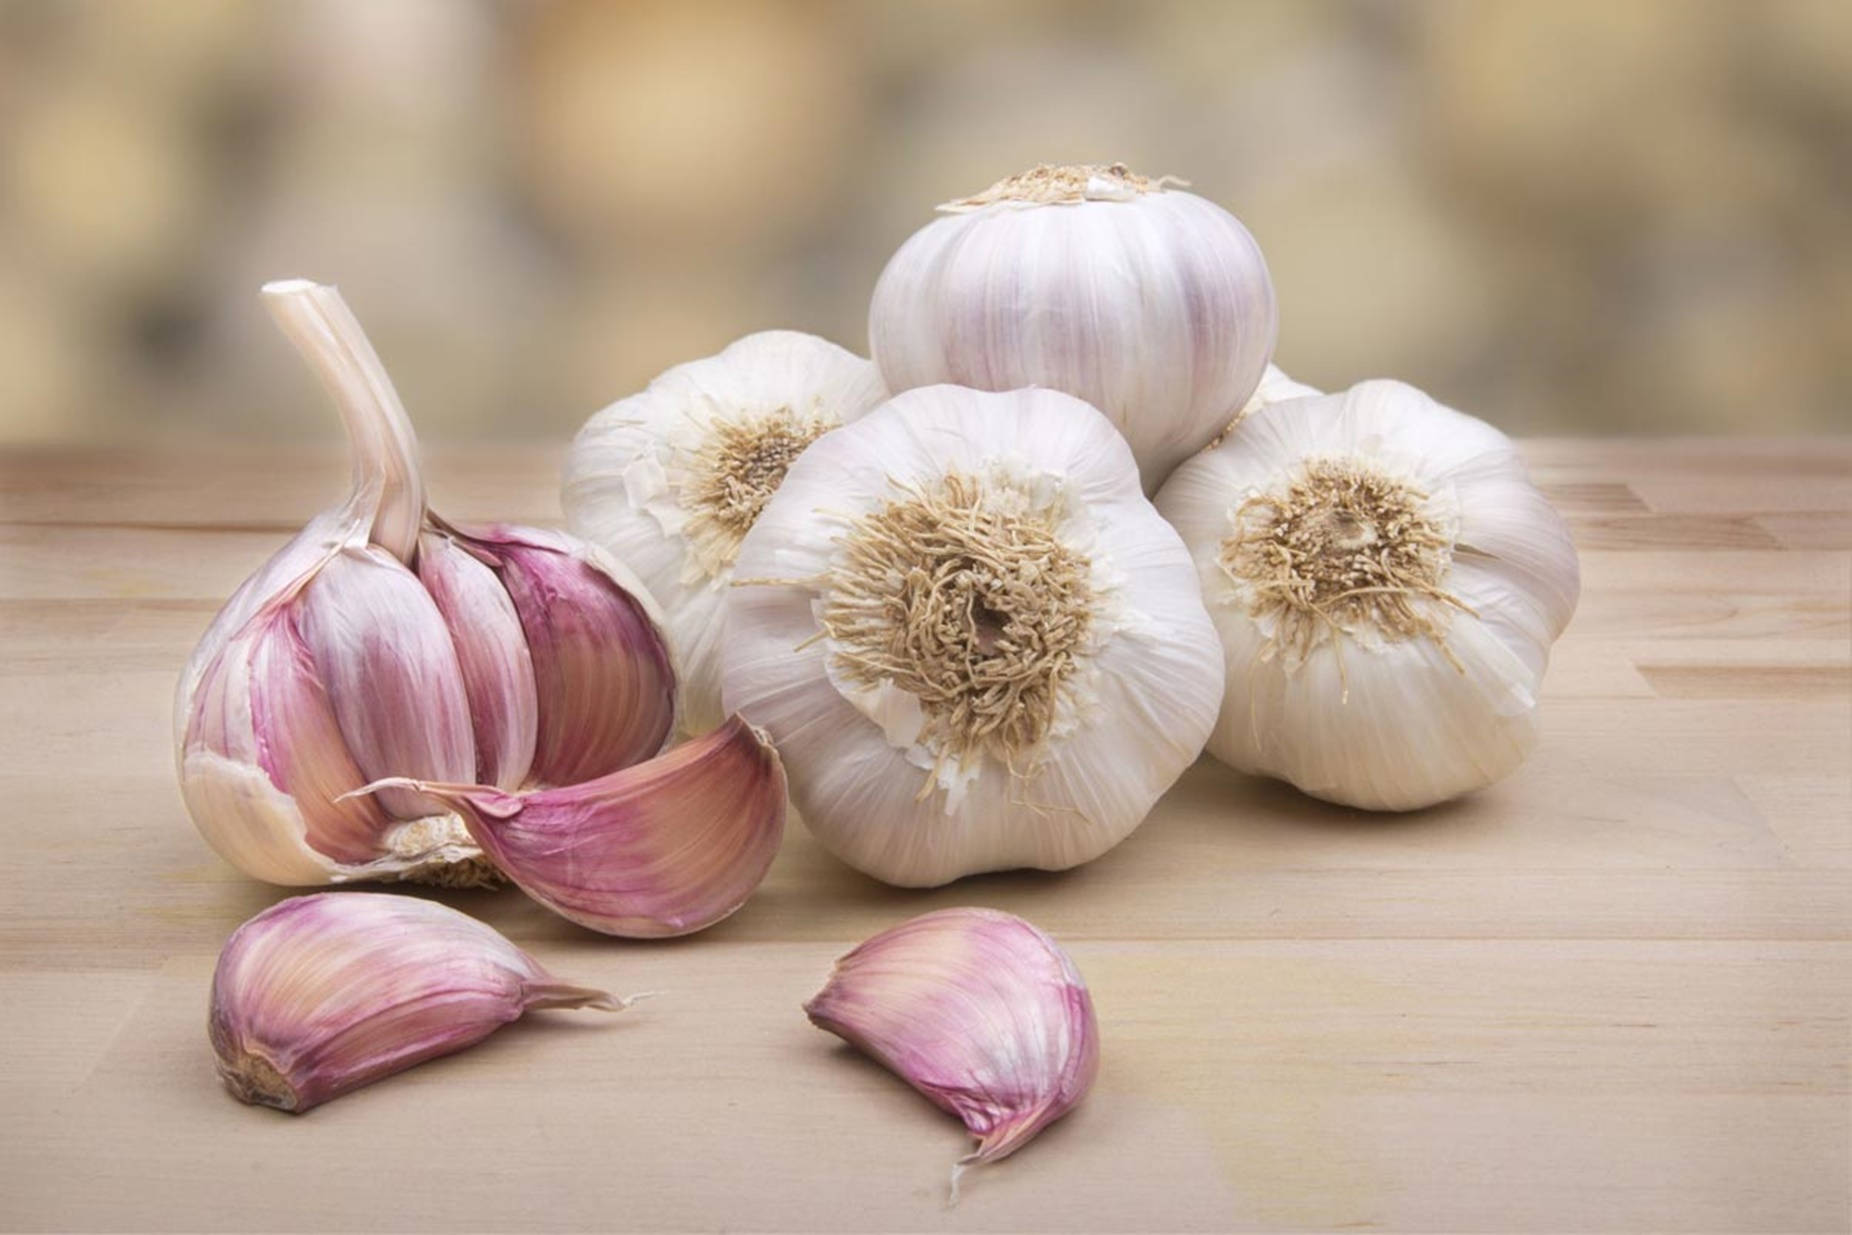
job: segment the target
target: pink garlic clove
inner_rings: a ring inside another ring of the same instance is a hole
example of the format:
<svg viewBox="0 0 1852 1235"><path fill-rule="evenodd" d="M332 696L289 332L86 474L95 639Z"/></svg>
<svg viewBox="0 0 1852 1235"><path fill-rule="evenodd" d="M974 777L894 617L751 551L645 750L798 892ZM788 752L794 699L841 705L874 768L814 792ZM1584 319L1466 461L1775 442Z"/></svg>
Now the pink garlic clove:
<svg viewBox="0 0 1852 1235"><path fill-rule="evenodd" d="M946 1112L957 1116L978 1140L977 1149L954 1166L951 1198L965 1165L999 1160L1014 1152L1079 1102L1098 1073L1099 1033L1088 989L1068 955L1044 933L1016 915L980 908L954 908L924 914L869 939L839 959L823 989L804 1006L810 1021L871 1055Z"/></svg>
<svg viewBox="0 0 1852 1235"><path fill-rule="evenodd" d="M763 735L736 716L719 728L646 762L585 783L512 795L487 787L388 779L368 788L398 786L416 789L453 806L484 853L526 893L568 919L606 934L642 938L682 935L703 929L736 912L763 879L782 841L787 785L778 755Z"/></svg>
<svg viewBox="0 0 1852 1235"><path fill-rule="evenodd" d="M421 1062L465 1048L533 1008L621 1009L629 1004L600 989L564 982L484 923L435 902L391 894L344 892L309 895L280 902L239 926L221 952L212 985L208 1031L222 1079L239 1100L297 1113Z"/></svg>
<svg viewBox="0 0 1852 1235"><path fill-rule="evenodd" d="M528 777L534 755L538 708L533 666L519 618L505 589L489 566L447 534L431 531L422 536L416 567L418 578L445 619L460 664L472 719L476 756L473 780L508 790L520 789Z"/></svg>

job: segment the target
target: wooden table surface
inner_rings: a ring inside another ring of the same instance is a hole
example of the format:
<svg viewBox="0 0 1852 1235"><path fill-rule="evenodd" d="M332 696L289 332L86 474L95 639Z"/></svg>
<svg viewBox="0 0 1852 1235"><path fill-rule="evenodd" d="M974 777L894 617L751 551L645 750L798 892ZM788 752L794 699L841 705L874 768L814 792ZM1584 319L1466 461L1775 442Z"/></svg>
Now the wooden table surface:
<svg viewBox="0 0 1852 1235"><path fill-rule="evenodd" d="M344 465L328 451L17 453L0 457L0 579L6 868L0 911L0 1224L11 1229L536 1229L997 1230L1820 1231L1847 1229L1852 988L1852 442L1527 442L1536 476L1572 521L1583 555L1584 599L1548 673L1544 739L1528 765L1506 782L1456 804L1405 817L1366 817L1201 763L1121 848L1078 872L981 877L926 894L891 890L847 871L796 828L764 887L737 917L684 942L631 944L580 931L512 892L443 895L496 925L565 976L660 997L618 1018L556 1012L298 1118L236 1104L215 1082L203 1019L215 952L236 924L286 893L245 879L212 854L187 821L173 781L169 708L175 674L222 597L344 483ZM907 915L963 902L1019 911L1065 941L1094 989L1105 1062L1091 1099L1013 1160L969 1176L958 1208L942 1208L948 1167L967 1143L958 1124L806 1022L799 1009L841 950ZM435 501L451 517L553 522L558 448L431 452Z"/></svg>

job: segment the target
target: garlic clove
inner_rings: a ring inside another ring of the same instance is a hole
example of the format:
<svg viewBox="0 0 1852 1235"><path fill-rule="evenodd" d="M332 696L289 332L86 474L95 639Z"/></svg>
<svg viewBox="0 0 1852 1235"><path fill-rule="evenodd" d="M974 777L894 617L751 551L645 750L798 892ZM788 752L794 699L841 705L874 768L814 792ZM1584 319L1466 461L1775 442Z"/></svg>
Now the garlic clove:
<svg viewBox="0 0 1852 1235"><path fill-rule="evenodd" d="M532 765L536 738L538 707L533 665L519 617L510 598L493 571L465 547L447 535L428 531L422 540L417 562L418 578L444 618L459 661L472 719L476 754L475 781L510 790L521 788Z"/></svg>
<svg viewBox="0 0 1852 1235"><path fill-rule="evenodd" d="M592 1008L615 1011L631 1003L602 990L562 981L489 926L441 904L393 894L346 892L297 897L274 905L237 928L221 952L212 985L208 1030L221 1078L239 1100L297 1113L427 1060L465 1048L533 1008Z"/></svg>
<svg viewBox="0 0 1852 1235"><path fill-rule="evenodd" d="M455 533L487 560L507 592L525 635L537 692L537 729L531 780L542 785L572 785L648 760L662 749L675 724L676 674L658 612L644 587L607 556L587 544L533 529L498 527L474 533Z"/></svg>
<svg viewBox="0 0 1852 1235"><path fill-rule="evenodd" d="M515 795L484 786L446 785L391 779L370 787L401 785L421 790L455 807L481 849L526 893L570 920L606 934L639 938L676 936L702 929L736 912L762 880L780 846L786 807L786 782L778 754L763 735L736 716L720 727L646 762L588 782Z"/></svg>
<svg viewBox="0 0 1852 1235"><path fill-rule="evenodd" d="M373 547L351 547L331 557L301 593L301 626L318 674L332 702L347 749L368 779L395 773L438 781L475 776L476 758L468 700L458 658L443 617L414 574L389 553ZM401 791L382 795L381 803L394 817L413 818L442 812L438 804Z"/></svg>
<svg viewBox="0 0 1852 1235"><path fill-rule="evenodd" d="M965 1165L996 1161L1014 1152L1080 1102L1098 1072L1099 1030L1088 989L1068 955L1047 935L1017 916L985 908L954 908L924 914L869 939L839 959L823 989L804 1006L811 1022L866 1052L944 1110L958 1117L978 1140L977 1148L954 1167L952 1189Z"/></svg>

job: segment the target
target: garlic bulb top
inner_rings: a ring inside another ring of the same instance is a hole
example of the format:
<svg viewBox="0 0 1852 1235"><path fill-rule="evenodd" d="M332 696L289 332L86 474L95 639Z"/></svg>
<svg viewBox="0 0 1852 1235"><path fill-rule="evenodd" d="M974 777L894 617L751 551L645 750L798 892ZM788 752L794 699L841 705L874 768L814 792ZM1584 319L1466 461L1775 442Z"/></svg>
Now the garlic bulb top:
<svg viewBox="0 0 1852 1235"><path fill-rule="evenodd" d="M874 291L869 320L870 350L890 391L946 381L989 391L1042 385L1076 395L1108 415L1130 443L1149 494L1181 460L1211 441L1253 394L1273 351L1278 328L1275 299L1261 251L1244 226L1221 207L1177 188L1169 178L1150 180L1116 166L1038 167L941 209L951 212L916 232L890 260Z"/></svg>
<svg viewBox="0 0 1852 1235"><path fill-rule="evenodd" d="M1530 481L1514 446L1502 433L1397 381L1368 381L1342 393L1280 402L1256 412L1219 446L1183 464L1158 496L1158 507L1189 544L1227 657L1228 693L1208 749L1239 770L1282 777L1315 797L1372 809L1416 809L1490 783L1516 768L1536 738L1538 695L1550 646L1569 621L1579 593L1578 563L1566 525Z"/></svg>
<svg viewBox="0 0 1852 1235"><path fill-rule="evenodd" d="M613 404L590 418L568 454L562 500L569 528L631 565L663 607L683 676L682 723L692 733L721 723L719 656L724 601L741 541L799 453L818 436L863 414L886 397L872 363L816 336L789 331L770 331L744 337L715 356L677 366L657 377L645 391Z"/></svg>
<svg viewBox="0 0 1852 1235"><path fill-rule="evenodd" d="M1222 658L1184 546L1143 497L1130 451L1105 417L1070 396L1038 388L995 395L940 385L911 391L818 441L797 461L743 544L729 610L723 686L727 706L768 731L784 760L798 814L828 848L857 868L895 884L929 887L968 873L1025 866L1059 870L1094 858L1128 834L1201 749L1221 700Z"/></svg>
<svg viewBox="0 0 1852 1235"><path fill-rule="evenodd" d="M644 760L662 747L674 722L674 670L648 591L600 551L565 534L502 526L464 531L428 514L411 427L377 356L335 289L297 280L267 285L264 296L279 324L324 379L345 421L354 458L354 489L344 504L315 518L234 593L197 646L178 683L175 723L181 790L196 824L220 855L254 877L294 886L381 877L465 883L493 877L459 819L429 797L402 788L362 797L344 796L381 776L488 783L507 788L581 781Z"/></svg>

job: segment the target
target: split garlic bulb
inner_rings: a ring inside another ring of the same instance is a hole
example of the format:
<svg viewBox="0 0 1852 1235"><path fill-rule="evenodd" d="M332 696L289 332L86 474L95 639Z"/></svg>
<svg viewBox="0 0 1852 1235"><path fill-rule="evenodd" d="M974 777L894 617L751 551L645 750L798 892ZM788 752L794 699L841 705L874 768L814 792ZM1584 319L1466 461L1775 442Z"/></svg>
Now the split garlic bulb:
<svg viewBox="0 0 1852 1235"><path fill-rule="evenodd" d="M239 1100L297 1113L427 1060L466 1048L534 1008L591 1008L617 1012L632 1002L596 988L562 981L491 927L446 906L412 897L378 893L340 892L297 897L275 904L238 927L222 950L212 981L208 1027L220 1077Z"/></svg>
<svg viewBox="0 0 1852 1235"><path fill-rule="evenodd" d="M933 886L970 873L1027 866L1058 870L1095 858L1127 835L1201 750L1221 701L1222 657L1185 548L1142 495L1131 453L1106 418L1072 397L1041 388L997 394L941 385L910 391L817 442L799 458L740 549L723 665L726 706L768 731L784 760L798 813L824 845L853 866L896 885Z"/></svg>
<svg viewBox="0 0 1852 1235"><path fill-rule="evenodd" d="M663 609L682 675L682 725L693 734L721 723L719 668L724 602L741 541L795 459L817 436L861 416L886 397L872 363L824 339L790 330L747 335L715 356L677 366L657 377L646 390L603 409L582 428L568 455L562 501L570 529L615 555L636 571Z"/></svg>
<svg viewBox="0 0 1852 1235"><path fill-rule="evenodd" d="M823 989L804 1006L812 1023L865 1051L942 1109L960 1118L979 1145L953 1168L952 1199L965 1166L998 1161L1015 1152L1079 1103L1097 1076L1100 1032L1088 988L1069 956L1054 940L1020 917L992 909L954 908L927 913L868 939L837 961Z"/></svg>
<svg viewBox="0 0 1852 1235"><path fill-rule="evenodd" d="M1176 465L1222 430L1257 388L1278 336L1275 297L1259 246L1239 221L1221 207L1177 188L1171 178L1146 179L1120 165L1055 167L1043 165L940 209L949 212L913 235L890 260L874 291L869 320L870 351L890 391L948 382L991 391L1039 385L1071 393L1107 414L1129 441L1149 494Z"/></svg>
<svg viewBox="0 0 1852 1235"><path fill-rule="evenodd" d="M655 607L645 588L599 550L565 534L503 525L465 532L428 513L413 432L383 367L336 289L298 280L269 284L263 292L274 317L328 386L346 425L354 461L353 491L343 505L318 516L238 589L211 624L180 678L176 702L177 757L183 795L196 825L220 855L255 878L290 886L400 877L461 884L495 878L459 819L438 801L402 787L356 798L350 792L387 775L443 782L486 782L506 789L577 783L641 761L660 751L674 724L675 677Z"/></svg>
<svg viewBox="0 0 1852 1235"><path fill-rule="evenodd" d="M1254 413L1221 445L1183 464L1158 496L1157 506L1190 546L1226 655L1229 688L1208 750L1238 770L1280 777L1318 798L1371 809L1405 810L1430 805L1491 783L1518 767L1536 738L1538 697L1550 647L1571 618L1579 592L1578 562L1566 525L1530 481L1513 444L1501 432L1397 381L1368 381L1338 394L1284 401Z"/></svg>

